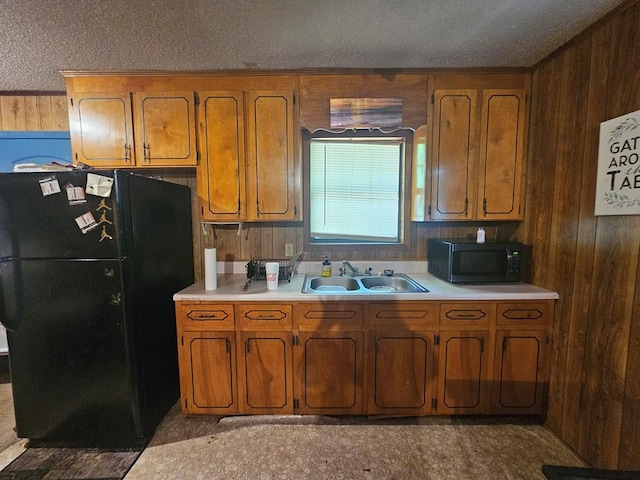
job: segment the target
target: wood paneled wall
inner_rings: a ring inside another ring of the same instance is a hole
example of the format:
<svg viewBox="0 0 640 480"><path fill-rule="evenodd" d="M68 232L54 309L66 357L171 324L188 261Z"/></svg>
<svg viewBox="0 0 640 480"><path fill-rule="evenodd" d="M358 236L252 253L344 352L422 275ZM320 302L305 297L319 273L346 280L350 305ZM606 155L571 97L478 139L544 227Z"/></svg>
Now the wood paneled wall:
<svg viewBox="0 0 640 480"><path fill-rule="evenodd" d="M640 1L631 1L615 16L534 69L525 220L515 234L533 245L535 258L534 283L559 292L560 299L557 305L547 425L594 467L640 470L640 216L594 216L596 173L600 122L640 109Z"/></svg>
<svg viewBox="0 0 640 480"><path fill-rule="evenodd" d="M62 92L57 95L0 95L0 130L9 131L69 131L69 125L66 101L66 95Z"/></svg>

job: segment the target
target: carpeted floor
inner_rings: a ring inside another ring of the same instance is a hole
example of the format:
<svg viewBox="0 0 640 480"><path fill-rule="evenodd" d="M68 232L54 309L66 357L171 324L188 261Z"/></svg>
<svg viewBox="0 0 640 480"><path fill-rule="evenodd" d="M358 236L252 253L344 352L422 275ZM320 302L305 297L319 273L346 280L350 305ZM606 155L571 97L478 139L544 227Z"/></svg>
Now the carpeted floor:
<svg viewBox="0 0 640 480"><path fill-rule="evenodd" d="M135 461L123 480L182 480L191 479L216 480L417 480L546 480L541 470L544 464L585 467L584 462L546 427L526 418L442 417L380 418L304 416L252 416L221 417L206 416L184 417L177 402L158 427L144 452L126 452L110 457L111 465L119 465L118 460ZM11 384L0 384L0 439L6 439L5 447L0 448L0 468L7 466L22 455L28 442L15 436ZM76 464L88 463L98 472L104 456L87 452L85 457L76 457ZM42 477L19 477L15 475L3 478L35 480ZM47 480L63 478L48 476Z"/></svg>
<svg viewBox="0 0 640 480"><path fill-rule="evenodd" d="M126 476L124 480L175 480L192 479L223 480L441 480L543 480L542 464L584 466L584 462L544 426L525 418L465 417L423 417L387 418L304 416L184 417L177 404L164 419L148 446Z"/></svg>

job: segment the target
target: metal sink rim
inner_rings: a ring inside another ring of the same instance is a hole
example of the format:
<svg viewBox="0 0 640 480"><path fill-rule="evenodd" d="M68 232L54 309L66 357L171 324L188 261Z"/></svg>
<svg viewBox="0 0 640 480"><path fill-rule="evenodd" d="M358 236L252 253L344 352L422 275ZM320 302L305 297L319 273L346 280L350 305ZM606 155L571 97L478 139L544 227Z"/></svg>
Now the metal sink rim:
<svg viewBox="0 0 640 480"><path fill-rule="evenodd" d="M358 275L352 276L348 275L344 276L333 275L329 277L323 277L318 274L306 274L301 291L301 293L314 295L331 294L338 294L342 295L347 294L365 294L378 295L382 294L427 293L430 291L406 274L402 273L394 273L393 275L387 276ZM392 279L395 283L398 279L411 285L410 289L379 289L371 288L382 285L374 285L368 286L365 284L370 283L367 279L380 279L376 283L383 279ZM329 288L325 289L319 289L312 288L312 283L317 279L322 279L321 283L328 287L335 286L335 290ZM348 290L341 288L346 280L350 280L356 283L359 288ZM337 283L331 285L331 279L335 279Z"/></svg>

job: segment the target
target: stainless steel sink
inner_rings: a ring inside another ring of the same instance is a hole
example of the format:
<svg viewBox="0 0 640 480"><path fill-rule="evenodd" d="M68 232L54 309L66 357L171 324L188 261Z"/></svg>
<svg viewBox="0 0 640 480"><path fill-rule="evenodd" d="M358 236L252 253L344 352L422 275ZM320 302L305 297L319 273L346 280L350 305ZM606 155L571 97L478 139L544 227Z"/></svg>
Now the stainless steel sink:
<svg viewBox="0 0 640 480"><path fill-rule="evenodd" d="M428 292L428 290L405 274L395 274L388 276L371 276L367 275L347 276L336 276L324 277L317 275L312 275L306 274L301 293L318 294L334 293L349 294L362 294L424 292Z"/></svg>
<svg viewBox="0 0 640 480"><path fill-rule="evenodd" d="M359 290L361 287L356 279L350 277L336 276L331 276L329 277L312 277L308 283L309 288L310 290L322 292L335 291L341 292ZM306 278L305 279L305 286L307 285ZM303 288L303 293L306 293Z"/></svg>
<svg viewBox="0 0 640 480"><path fill-rule="evenodd" d="M427 290L416 282L405 275L399 274L395 274L391 276L363 277L360 280L364 287L372 291L401 292L414 292L412 291L426 292Z"/></svg>

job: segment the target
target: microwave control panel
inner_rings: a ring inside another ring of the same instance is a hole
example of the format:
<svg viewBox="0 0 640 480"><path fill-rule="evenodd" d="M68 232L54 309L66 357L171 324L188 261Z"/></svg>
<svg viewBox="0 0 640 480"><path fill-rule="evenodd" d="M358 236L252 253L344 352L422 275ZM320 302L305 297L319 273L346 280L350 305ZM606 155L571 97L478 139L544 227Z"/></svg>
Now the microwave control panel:
<svg viewBox="0 0 640 480"><path fill-rule="evenodd" d="M510 265L509 274L519 274L520 272L520 252L517 250L512 250L509 256L510 260Z"/></svg>

